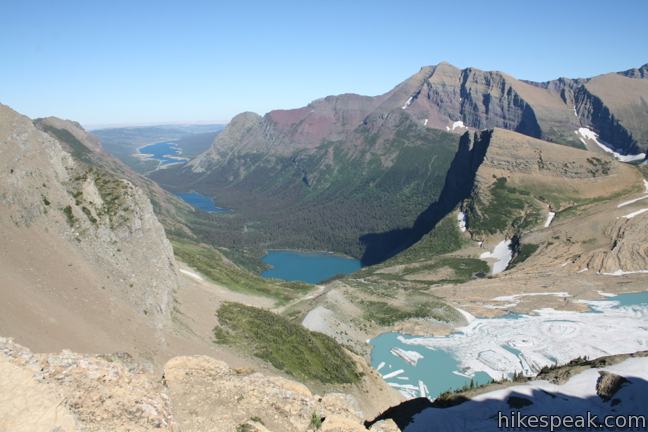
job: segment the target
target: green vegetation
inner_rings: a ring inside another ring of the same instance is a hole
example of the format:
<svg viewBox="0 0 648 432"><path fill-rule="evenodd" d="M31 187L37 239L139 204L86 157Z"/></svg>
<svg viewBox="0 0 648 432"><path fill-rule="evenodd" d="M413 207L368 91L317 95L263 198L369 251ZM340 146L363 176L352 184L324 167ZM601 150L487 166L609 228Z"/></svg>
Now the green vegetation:
<svg viewBox="0 0 648 432"><path fill-rule="evenodd" d="M322 424L322 419L320 415L319 415L315 412L311 413L310 428L317 430L321 428Z"/></svg>
<svg viewBox="0 0 648 432"><path fill-rule="evenodd" d="M264 423L261 418L257 416L254 416L250 418L251 421L264 425Z"/></svg>
<svg viewBox="0 0 648 432"><path fill-rule="evenodd" d="M486 274L490 271L487 263L481 259L455 256L443 256L420 265L411 266L404 269L400 274L401 278L418 273L425 272L431 273L443 269L450 269L453 273L451 276L439 279L429 283L439 284L442 283L449 283L460 284L472 279L478 274Z"/></svg>
<svg viewBox="0 0 648 432"><path fill-rule="evenodd" d="M175 255L180 259L213 281L235 291L237 291L274 298L282 302L287 302L308 292L313 286L304 283L276 281L264 278L239 267L227 260L222 253L210 246L176 238L172 238L172 243Z"/></svg>
<svg viewBox="0 0 648 432"><path fill-rule="evenodd" d="M641 191L644 188L637 185L621 191L605 196L593 197L595 198L576 199L572 200L569 205L563 207L558 211L556 213L556 220L563 219L580 214L588 209L592 205L608 201L622 197L632 193Z"/></svg>
<svg viewBox="0 0 648 432"><path fill-rule="evenodd" d="M538 224L541 220L541 213L534 202L535 198L527 191L508 186L506 177L499 177L490 187L488 191L489 199L485 199L481 196L473 196L467 213L471 231L478 234L494 234L500 232L505 232L510 229L521 230Z"/></svg>
<svg viewBox="0 0 648 432"><path fill-rule="evenodd" d="M83 205L82 210L83 212L91 223L96 224L97 222L97 220L93 215L90 209L84 206Z"/></svg>
<svg viewBox="0 0 648 432"><path fill-rule="evenodd" d="M521 244L517 253L511 261L509 265L508 269L510 269L521 263L525 261L532 255L536 252L539 247L539 244L533 244L530 243L526 244Z"/></svg>
<svg viewBox="0 0 648 432"><path fill-rule="evenodd" d="M365 320L370 321L382 326L389 326L404 320L416 318L430 318L445 322L448 322L458 318L457 313L454 309L445 303L429 300L412 305L398 306L385 302L366 300L358 301L364 310L363 317Z"/></svg>
<svg viewBox="0 0 648 432"><path fill-rule="evenodd" d="M67 205L63 210L64 215L66 216L66 220L69 226L72 227L74 226L76 222L76 218L73 213L71 206Z"/></svg>
<svg viewBox="0 0 648 432"><path fill-rule="evenodd" d="M604 175L608 175L611 167L611 162L608 160L603 160L597 157L591 157L586 160L592 166L587 171L594 177Z"/></svg>
<svg viewBox="0 0 648 432"><path fill-rule="evenodd" d="M50 206L51 203L46 196L43 195L42 197L42 201L45 206Z"/></svg>
<svg viewBox="0 0 648 432"><path fill-rule="evenodd" d="M427 234L418 242L412 246L385 263L384 265L390 265L415 262L424 259L429 259L435 256L450 253L458 250L464 245L465 241L461 233L458 228L458 224L454 212L451 212L448 216L439 222L431 232Z"/></svg>
<svg viewBox="0 0 648 432"><path fill-rule="evenodd" d="M100 213L104 215L108 216L112 226L115 227L127 222L130 216L130 209L128 201L132 196L127 183L120 179L106 172L94 170L94 182L102 199L103 203Z"/></svg>
<svg viewBox="0 0 648 432"><path fill-rule="evenodd" d="M316 150L298 152L288 157L270 154L250 153L224 159L219 167L196 184L196 178L178 169L171 168L153 173L150 177L164 184L169 184L180 190L191 188L214 198L218 205L236 210L227 214L189 214L187 224L202 242L259 256L267 249L304 249L336 251L358 258L363 255L365 247L360 237L369 233L381 233L411 225L420 213L437 200L443 188L447 171L457 150L458 136L422 127L405 118L394 137L375 136L368 128L360 128L343 142L323 142Z"/></svg>
<svg viewBox="0 0 648 432"><path fill-rule="evenodd" d="M335 340L323 334L309 331L305 328L269 311L235 303L224 303L217 312L219 326L214 328L215 341L251 351L253 355L269 362L275 367L301 380L316 380L320 382L337 384L358 382L360 375L353 360Z"/></svg>

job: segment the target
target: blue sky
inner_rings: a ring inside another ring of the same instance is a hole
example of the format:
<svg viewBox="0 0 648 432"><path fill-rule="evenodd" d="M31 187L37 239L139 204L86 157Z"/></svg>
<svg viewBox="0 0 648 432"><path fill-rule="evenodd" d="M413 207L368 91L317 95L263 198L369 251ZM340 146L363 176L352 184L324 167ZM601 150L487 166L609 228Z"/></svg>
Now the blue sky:
<svg viewBox="0 0 648 432"><path fill-rule="evenodd" d="M648 0L605 1L601 0L485 1L383 1L379 0L275 1L49 1L3 0L0 6L0 101L32 117L54 115L77 120L86 125L208 121L225 122L238 112L248 110L263 113L275 108L299 107L318 97L346 92L375 95L386 91L422 67L445 60L461 67L472 66L488 70L502 70L522 79L547 80L561 76L580 77L635 67L648 62Z"/></svg>

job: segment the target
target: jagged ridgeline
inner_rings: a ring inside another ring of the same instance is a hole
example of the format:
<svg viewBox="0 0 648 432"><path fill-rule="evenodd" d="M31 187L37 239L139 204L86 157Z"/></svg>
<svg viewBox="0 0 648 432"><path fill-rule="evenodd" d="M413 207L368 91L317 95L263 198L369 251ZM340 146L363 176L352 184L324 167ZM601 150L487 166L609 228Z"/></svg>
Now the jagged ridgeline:
<svg viewBox="0 0 648 432"><path fill-rule="evenodd" d="M483 135L475 139L472 133L498 128L567 147L602 151L590 137L595 131L600 141L622 155L637 155L648 150L647 67L585 79L560 79L543 83L521 81L501 72L486 72L473 68L459 69L443 62L423 69L385 94L374 97L346 94L319 99L300 109L271 111L263 117L249 112L238 115L214 141L212 147L185 166L156 171L152 177L171 190L195 190L215 198L218 204L235 210L232 214L218 216L219 226L204 235L215 244L254 251L270 248L298 248L332 250L361 258L365 265L381 262L416 242L452 209L471 194L472 185L484 148L475 152L472 145L488 141ZM495 207L499 198L514 198L524 214L517 227L534 224L533 205L547 205L547 200L527 200L501 180L490 189L479 189ZM467 208L478 232L483 234L510 230L488 215L487 202L473 195Z"/></svg>

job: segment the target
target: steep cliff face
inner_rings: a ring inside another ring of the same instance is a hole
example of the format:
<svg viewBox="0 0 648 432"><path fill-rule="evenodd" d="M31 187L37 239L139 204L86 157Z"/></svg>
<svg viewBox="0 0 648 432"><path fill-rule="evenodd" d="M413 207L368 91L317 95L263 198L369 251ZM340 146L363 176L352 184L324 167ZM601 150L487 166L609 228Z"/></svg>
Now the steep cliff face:
<svg viewBox="0 0 648 432"><path fill-rule="evenodd" d="M648 149L648 80L628 77L613 73L595 77L586 81L583 85L584 90L592 96L591 114L585 117L585 121L589 121L595 131L598 131L602 139L623 153L635 154Z"/></svg>
<svg viewBox="0 0 648 432"><path fill-rule="evenodd" d="M519 232L544 224L550 212L555 213L588 200L598 200L630 190L636 186L638 174L634 168L604 155L547 142L502 129L496 129L489 133L482 133L481 137L488 149L483 162L477 171L475 184L470 198L464 204L469 230L475 236L482 239L490 235L503 234L509 239Z"/></svg>
<svg viewBox="0 0 648 432"><path fill-rule="evenodd" d="M52 343L67 331L79 335L83 332L81 321L87 318L88 332L84 339L101 338L91 334L92 323L113 318L127 310L159 329L170 317L173 293L177 285L176 265L171 247L146 195L130 182L90 162L90 157L99 147L77 124L51 119L37 122L38 129L30 119L0 105L0 202L2 271L0 275L0 288L5 299L0 327L4 333L41 341L47 345L42 333L52 333ZM21 326L20 315L35 315L40 317ZM102 325L100 333L105 334L107 328Z"/></svg>

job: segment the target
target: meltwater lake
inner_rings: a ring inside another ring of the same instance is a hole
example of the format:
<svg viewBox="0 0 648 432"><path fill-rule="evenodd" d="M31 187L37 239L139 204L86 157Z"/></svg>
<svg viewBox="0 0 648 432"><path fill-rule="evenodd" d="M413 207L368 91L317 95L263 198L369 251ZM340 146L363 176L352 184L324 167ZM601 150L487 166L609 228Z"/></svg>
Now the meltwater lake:
<svg viewBox="0 0 648 432"><path fill-rule="evenodd" d="M586 312L547 310L537 311L533 314L509 314L494 318L475 318L466 326L447 336L415 336L391 332L382 334L368 341L372 345L371 360L372 367L380 373L388 384L395 388L408 398L426 396L433 399L445 391L464 387L472 381L477 385L518 372L534 376L539 367L566 363L581 355L594 359L604 353L634 352L643 349L648 335L648 291L616 295L601 293L605 298L600 300L584 301L591 309Z"/></svg>
<svg viewBox="0 0 648 432"><path fill-rule="evenodd" d="M361 268L361 264L359 260L329 253L305 252L286 250L270 250L262 259L264 262L272 267L261 274L265 277L279 279L290 281L300 281L313 284L319 283L336 275L347 274L357 271Z"/></svg>

